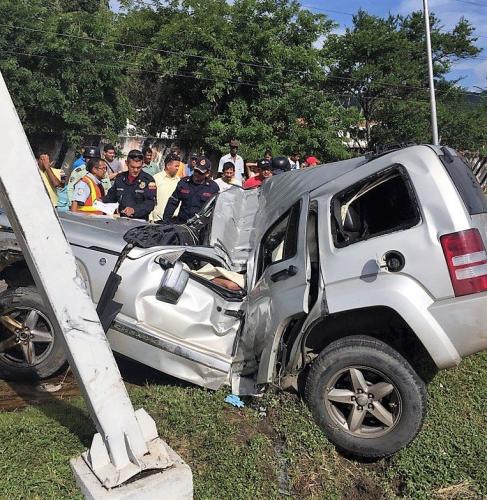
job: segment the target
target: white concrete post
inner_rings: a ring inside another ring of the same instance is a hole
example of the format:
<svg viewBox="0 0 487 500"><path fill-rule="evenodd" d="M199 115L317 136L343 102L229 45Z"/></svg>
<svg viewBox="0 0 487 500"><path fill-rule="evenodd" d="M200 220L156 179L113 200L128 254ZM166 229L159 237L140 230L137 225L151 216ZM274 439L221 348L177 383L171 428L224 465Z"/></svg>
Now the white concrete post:
<svg viewBox="0 0 487 500"><path fill-rule="evenodd" d="M0 196L29 268L50 312L50 319L62 333L66 343L69 361L86 401L99 434L95 434L91 448L84 456L89 466L104 486L110 488L119 485L143 469L163 469L173 464L158 436L155 423L144 410L134 411L109 345L92 302L77 271L75 260L44 186L28 141L3 78L0 73L0 122L2 126L0 137L0 148L3 152L0 164Z"/></svg>

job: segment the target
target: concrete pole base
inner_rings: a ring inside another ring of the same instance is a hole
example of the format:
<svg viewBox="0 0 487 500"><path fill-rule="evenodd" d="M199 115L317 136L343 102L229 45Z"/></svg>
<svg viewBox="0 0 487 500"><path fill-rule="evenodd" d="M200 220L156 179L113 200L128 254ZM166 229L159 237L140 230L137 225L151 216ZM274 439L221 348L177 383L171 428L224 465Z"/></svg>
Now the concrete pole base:
<svg viewBox="0 0 487 500"><path fill-rule="evenodd" d="M166 469L140 478L112 489L105 489L87 465L85 461L81 456L73 459L70 462L77 484L86 500L157 500L191 500L193 496L193 488L192 473L190 468L175 451L170 448L167 443L163 442L174 465Z"/></svg>

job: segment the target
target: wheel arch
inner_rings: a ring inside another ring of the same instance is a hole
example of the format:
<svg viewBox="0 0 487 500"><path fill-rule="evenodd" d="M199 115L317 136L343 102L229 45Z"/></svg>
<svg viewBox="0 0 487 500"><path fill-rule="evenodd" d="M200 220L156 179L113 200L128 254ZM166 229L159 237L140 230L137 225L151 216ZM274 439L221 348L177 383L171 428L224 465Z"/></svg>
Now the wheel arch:
<svg viewBox="0 0 487 500"><path fill-rule="evenodd" d="M303 371L323 349L333 342L341 338L359 335L366 335L383 341L404 357L425 381L430 381L438 369L434 360L424 345L408 324L396 310L386 306L374 306L340 312L325 316L316 321L305 330L300 332L292 341L292 331L285 332L284 343L288 342L292 345L288 347L289 356L286 361L282 360L285 366L284 375Z"/></svg>
<svg viewBox="0 0 487 500"><path fill-rule="evenodd" d="M12 255L9 261L1 268L0 275L0 279L5 281L8 289L16 288L19 287L36 286L35 281L22 254L17 253ZM75 258L78 270L85 284L90 297L92 297L92 289L87 268L81 260L75 256Z"/></svg>

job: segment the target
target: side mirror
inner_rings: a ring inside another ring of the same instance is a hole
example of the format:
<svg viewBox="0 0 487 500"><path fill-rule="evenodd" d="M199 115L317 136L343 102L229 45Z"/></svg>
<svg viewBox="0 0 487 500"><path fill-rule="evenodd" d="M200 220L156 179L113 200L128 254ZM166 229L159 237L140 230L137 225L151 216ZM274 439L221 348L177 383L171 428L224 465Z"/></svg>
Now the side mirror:
<svg viewBox="0 0 487 500"><path fill-rule="evenodd" d="M175 304L177 303L185 288L189 278L189 273L183 268L183 264L179 261L176 261L172 267L168 267L159 261L161 266L165 271L161 280L161 282L156 294L157 299L171 304Z"/></svg>

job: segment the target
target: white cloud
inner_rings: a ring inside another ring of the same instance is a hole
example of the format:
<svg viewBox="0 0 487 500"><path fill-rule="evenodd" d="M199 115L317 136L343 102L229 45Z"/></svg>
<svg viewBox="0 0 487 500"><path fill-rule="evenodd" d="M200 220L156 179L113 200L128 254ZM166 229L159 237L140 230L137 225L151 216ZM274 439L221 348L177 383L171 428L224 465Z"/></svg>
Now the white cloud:
<svg viewBox="0 0 487 500"><path fill-rule="evenodd" d="M440 21L443 27L448 30L453 28L458 22L463 17L469 21L471 25L475 27L474 35L481 35L476 42L476 46L483 49L480 55L480 59L463 60L454 64L452 70L452 78L456 78L460 76L465 77L463 84L473 89L475 86L486 87L487 83L485 79L487 75L487 61L481 59L485 59L487 52L487 9L481 9L477 6L458 2L454 0L429 0L429 7L430 13L433 12ZM423 9L423 4L421 0L402 0L397 10L401 14L406 14Z"/></svg>

